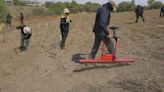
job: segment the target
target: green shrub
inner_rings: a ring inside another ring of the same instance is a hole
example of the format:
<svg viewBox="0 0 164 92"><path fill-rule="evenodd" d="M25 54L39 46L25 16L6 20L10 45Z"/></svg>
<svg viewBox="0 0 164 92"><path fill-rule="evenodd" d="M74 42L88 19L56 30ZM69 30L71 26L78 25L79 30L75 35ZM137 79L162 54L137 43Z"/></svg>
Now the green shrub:
<svg viewBox="0 0 164 92"><path fill-rule="evenodd" d="M4 22L8 13L8 10L7 5L2 1L4 0L0 0L0 22L4 21L2 22Z"/></svg>
<svg viewBox="0 0 164 92"><path fill-rule="evenodd" d="M135 0L133 0L130 2L124 1L120 3L119 3L118 7L118 11L122 11L120 12L127 11L131 11L135 10Z"/></svg>
<svg viewBox="0 0 164 92"><path fill-rule="evenodd" d="M35 8L32 10L34 15L44 15L46 11L45 8Z"/></svg>
<svg viewBox="0 0 164 92"><path fill-rule="evenodd" d="M24 1L22 0L13 0L14 5L23 5L21 6L25 5Z"/></svg>
<svg viewBox="0 0 164 92"><path fill-rule="evenodd" d="M71 12L71 13L86 12L94 12L96 11L99 6L100 8L100 4L96 3L87 2L86 4L79 4L75 2L77 1L72 0L72 1L71 3L67 2L55 2L57 3L50 2L46 2L45 4L47 9L34 9L33 11L34 15L46 15L57 14L61 14L64 8L68 8Z"/></svg>
<svg viewBox="0 0 164 92"><path fill-rule="evenodd" d="M148 2L149 9L157 9L161 8L162 5L163 7L163 3L161 1L151 0L146 1Z"/></svg>

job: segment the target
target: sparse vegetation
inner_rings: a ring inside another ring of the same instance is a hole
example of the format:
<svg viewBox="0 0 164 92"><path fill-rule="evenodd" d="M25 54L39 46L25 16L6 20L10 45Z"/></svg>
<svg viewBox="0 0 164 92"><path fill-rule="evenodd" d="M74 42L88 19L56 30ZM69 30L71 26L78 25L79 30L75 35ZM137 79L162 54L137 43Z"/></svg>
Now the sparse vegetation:
<svg viewBox="0 0 164 92"><path fill-rule="evenodd" d="M46 10L43 8L36 8L32 10L34 15L44 15Z"/></svg>
<svg viewBox="0 0 164 92"><path fill-rule="evenodd" d="M126 1L124 1L118 4L118 12L119 12L122 11L120 12L125 11L133 11L135 8L136 7L135 0L130 1L132 2ZM161 1L149 0L148 1L148 6L144 6L144 7L146 10L151 9L158 9L162 6L164 5Z"/></svg>
<svg viewBox="0 0 164 92"><path fill-rule="evenodd" d="M161 1L152 0L148 0L148 5L149 9L155 9L162 8L160 7L164 5Z"/></svg>
<svg viewBox="0 0 164 92"><path fill-rule="evenodd" d="M118 7L118 11L122 11L120 12L125 11L131 11L135 9L135 0L132 0L132 2L124 1L120 3L119 3Z"/></svg>
<svg viewBox="0 0 164 92"><path fill-rule="evenodd" d="M3 1L4 0L0 0L0 22L5 21L6 16L8 12L8 9L6 5Z"/></svg>
<svg viewBox="0 0 164 92"><path fill-rule="evenodd" d="M74 0L71 1L73 2L55 2L57 3L51 2L45 2L45 5L46 9L44 8L34 9L33 11L34 15L44 15L59 14L63 12L61 11L65 8L68 8L72 13L85 12L96 12L97 8L99 8L101 5L98 3L96 3L88 2L84 4L80 4L78 3ZM124 1L118 4L118 9L117 7L118 12L129 11L134 11L136 6L135 0L131 0L133 1ZM148 6L144 6L145 9L156 9L160 8L163 4L161 1L149 0L148 2Z"/></svg>
<svg viewBox="0 0 164 92"><path fill-rule="evenodd" d="M72 13L85 12L95 12L101 5L97 3L88 2L84 4L78 4L76 1L72 0L72 2L68 3L70 2L55 2L57 3L51 2L45 2L45 5L47 9L38 8L40 9L34 9L33 12L35 15L43 15L56 14L60 14L64 8L68 8Z"/></svg>
<svg viewBox="0 0 164 92"><path fill-rule="evenodd" d="M25 5L25 3L21 0L13 0L14 5Z"/></svg>

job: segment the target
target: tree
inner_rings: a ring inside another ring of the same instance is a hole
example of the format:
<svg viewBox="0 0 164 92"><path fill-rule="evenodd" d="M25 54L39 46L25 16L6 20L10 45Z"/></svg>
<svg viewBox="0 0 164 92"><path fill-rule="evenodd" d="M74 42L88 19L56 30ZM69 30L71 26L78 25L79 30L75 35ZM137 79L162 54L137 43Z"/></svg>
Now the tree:
<svg viewBox="0 0 164 92"><path fill-rule="evenodd" d="M148 2L147 2L151 10L152 8L153 10L153 6L155 2L155 0L148 0Z"/></svg>
<svg viewBox="0 0 164 92"><path fill-rule="evenodd" d="M13 0L14 5L25 5L24 1L22 0Z"/></svg>
<svg viewBox="0 0 164 92"><path fill-rule="evenodd" d="M51 2L46 2L45 5L47 8L43 9L43 8L38 9L34 9L33 12L35 15L40 15L38 14L43 15L49 14L47 15L52 14L61 14L64 8L68 8L71 12L71 13L86 12L96 12L97 8L99 8L101 5L98 3L96 3L88 2L84 4L80 4L75 1L77 0L72 0L72 2L55 2L57 3Z"/></svg>
<svg viewBox="0 0 164 92"><path fill-rule="evenodd" d="M162 7L163 5L161 1L156 1L153 6L154 9L157 9Z"/></svg>
<svg viewBox="0 0 164 92"><path fill-rule="evenodd" d="M161 1L149 0L148 1L149 9L156 9L161 7L162 6L162 2Z"/></svg>
<svg viewBox="0 0 164 92"><path fill-rule="evenodd" d="M50 7L55 3L51 2L47 1L46 3L45 1L45 7L49 8Z"/></svg>
<svg viewBox="0 0 164 92"><path fill-rule="evenodd" d="M71 4L73 5L77 5L77 4L76 0L72 0Z"/></svg>
<svg viewBox="0 0 164 92"><path fill-rule="evenodd" d="M129 2L124 1L120 3L119 3L118 7L118 11L130 11L131 9L130 10L131 6L131 3Z"/></svg>
<svg viewBox="0 0 164 92"><path fill-rule="evenodd" d="M132 0L131 3L130 7L132 11L133 10L135 9L135 0Z"/></svg>

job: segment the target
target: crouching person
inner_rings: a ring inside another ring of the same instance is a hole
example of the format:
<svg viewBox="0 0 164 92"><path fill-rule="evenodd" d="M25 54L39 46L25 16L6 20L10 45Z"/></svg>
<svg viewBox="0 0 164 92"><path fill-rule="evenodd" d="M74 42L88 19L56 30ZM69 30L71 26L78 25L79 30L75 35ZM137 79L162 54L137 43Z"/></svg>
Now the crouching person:
<svg viewBox="0 0 164 92"><path fill-rule="evenodd" d="M22 51L28 50L27 49L29 45L29 41L32 35L32 31L31 28L30 28L25 25L22 25L15 28L22 30L21 31L21 43L19 49Z"/></svg>

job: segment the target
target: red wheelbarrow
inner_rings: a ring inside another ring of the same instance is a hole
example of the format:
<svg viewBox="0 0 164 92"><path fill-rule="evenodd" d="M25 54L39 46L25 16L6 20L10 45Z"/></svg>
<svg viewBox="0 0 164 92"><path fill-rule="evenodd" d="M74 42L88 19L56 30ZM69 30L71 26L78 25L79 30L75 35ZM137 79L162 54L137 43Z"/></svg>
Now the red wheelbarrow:
<svg viewBox="0 0 164 92"><path fill-rule="evenodd" d="M102 53L100 58L94 59L80 59L80 63L82 64L93 63L102 63L100 64L105 63L120 63L125 62L123 63L128 62L134 62L134 59L132 58L124 58L120 59L122 58L117 58L116 55L116 53L118 45L118 40L119 42L118 35L118 31L115 29L118 29L118 27L111 27L109 28L113 30L113 33L114 37L113 37L115 40L116 41L113 54L108 54L106 53L104 41L102 41L102 48L101 49Z"/></svg>

